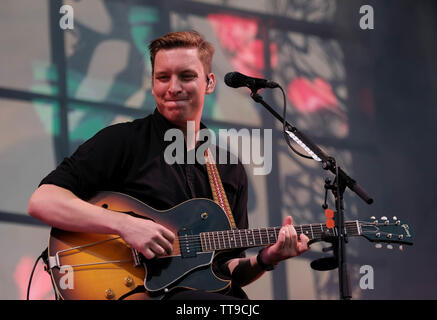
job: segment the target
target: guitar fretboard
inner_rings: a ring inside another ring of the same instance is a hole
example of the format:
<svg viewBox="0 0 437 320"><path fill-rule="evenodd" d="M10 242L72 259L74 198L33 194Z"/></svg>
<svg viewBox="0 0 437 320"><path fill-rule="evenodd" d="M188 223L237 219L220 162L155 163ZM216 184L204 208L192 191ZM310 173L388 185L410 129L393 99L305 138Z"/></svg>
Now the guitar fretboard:
<svg viewBox="0 0 437 320"><path fill-rule="evenodd" d="M204 252L219 250L264 246L276 243L278 239L281 227L270 227L266 228L244 229L236 229L223 231L207 232L200 233L200 240L203 253ZM294 226L299 238L301 234L305 234L310 240L315 239L322 239L323 236L336 236L336 232L334 228L329 229L325 224L310 224L306 225L300 225ZM358 221L345 221L345 228L347 236L360 236L359 225Z"/></svg>

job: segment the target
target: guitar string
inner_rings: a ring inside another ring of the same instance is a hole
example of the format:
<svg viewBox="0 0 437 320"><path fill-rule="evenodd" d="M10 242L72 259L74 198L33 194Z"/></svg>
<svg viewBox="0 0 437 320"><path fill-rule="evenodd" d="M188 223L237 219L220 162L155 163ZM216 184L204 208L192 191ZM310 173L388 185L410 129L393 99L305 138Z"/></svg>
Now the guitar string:
<svg viewBox="0 0 437 320"><path fill-rule="evenodd" d="M237 235L221 234L222 235L212 233L208 234L204 233L204 235L191 236L190 238L183 237L178 239L181 244L187 245L196 241L204 241L208 246L208 242L215 244L217 241L219 244L228 242L229 243L232 241L235 245L237 242L244 243L250 243L254 239L255 244L260 238L263 243L265 239L267 242L274 236L276 242L278 235L274 232L261 232L258 234L253 233L251 234L247 234L241 233ZM327 235L325 230L324 232L315 231L311 233L312 238L322 238L322 235L335 236L334 232L329 232L329 230ZM298 232L298 235L306 233L303 232Z"/></svg>
<svg viewBox="0 0 437 320"><path fill-rule="evenodd" d="M270 245L269 236L271 237L274 231L277 238L276 233L281 227L269 227L267 228L252 229L248 234L244 229L236 230L237 234L233 233L231 236L228 232L233 231L231 230L207 232L200 233L199 235L190 235L179 237L179 247L174 248L181 250L181 245L190 245L190 248L199 249L203 250L202 243L201 234L205 235L204 242L208 241L211 243L205 243L205 247L212 247L214 244L214 249L221 248L221 243L225 244L224 248L227 248L226 241L230 244L234 241L234 246L230 247L240 248L249 246L248 239L249 236L260 238L261 243L254 243L253 246L260 246L265 245L264 240ZM309 234L310 229L314 239L315 238L319 238L322 234L325 234L331 230L322 224L316 224L312 225L305 225L296 226L294 227L302 230L307 228L306 232L296 230L298 235L305 233ZM345 228L352 226L357 230L356 221L349 221L345 223ZM376 226L373 223L363 222L359 221L361 226ZM78 247L78 248L97 244L96 243L90 243ZM115 238L108 239L104 241L111 241L121 238L117 237ZM258 235L254 234L257 229L258 231ZM239 239L240 244L238 247L237 243ZM320 230L313 230L316 228L320 228ZM217 246L215 242L218 242L219 246ZM246 245L242 244L245 240ZM392 226L396 224L388 224ZM324 226L327 230L323 230ZM223 233L220 236L219 232ZM384 231L382 234L386 234Z"/></svg>
<svg viewBox="0 0 437 320"><path fill-rule="evenodd" d="M236 237L228 238L224 238L224 234L221 236L216 234L212 237L204 237L203 241L205 246L202 246L202 240L200 236L193 236L196 240L190 239L191 240L183 239L178 239L182 246L189 246L189 249L203 249L203 247L214 249L225 249L230 247L226 245L227 241L231 247L237 248L255 246L260 246L273 243L268 239L272 237L272 233L264 233L257 236L261 241L259 244L256 239L254 242L248 240L249 236L241 235L240 233L240 240ZM314 232L314 238L317 238L325 232ZM275 242L277 237L275 233ZM234 244L232 247L231 240ZM237 242L241 242L238 246Z"/></svg>
<svg viewBox="0 0 437 320"><path fill-rule="evenodd" d="M209 240L209 243L205 242L204 241L203 246L200 240L196 241L198 242L192 241L189 243L181 243L181 247L176 248L183 251L185 245L185 250L202 250L206 249L206 251L217 250L222 250L236 248L246 248L253 247L262 246L275 243L272 241L267 240L269 239L263 239L266 241L256 242L248 242L244 239L233 241L233 245L229 241L225 241L216 239L216 241L212 240ZM228 245L225 243L227 242L230 244ZM316 237L313 239L317 239ZM240 244L237 243L240 242Z"/></svg>
<svg viewBox="0 0 437 320"><path fill-rule="evenodd" d="M217 231L206 232L202 232L196 235L185 235L178 238L181 239L195 239L199 238L202 234L208 237L218 238L222 238L223 236L230 237L236 236L242 237L246 237L246 235L251 238L251 234L260 233L258 234L268 235L273 232L277 232L282 227L271 227L267 228L245 229L234 230L236 231L231 230ZM331 229L326 227L322 228L318 225L312 226L312 230L308 225L295 226L296 232L299 234L314 234L321 235L333 229ZM356 232L358 228L357 229L356 223L351 223L347 226L346 224L345 228L352 233ZM304 231L299 231L298 229L306 230ZM229 233L232 232L232 234Z"/></svg>
<svg viewBox="0 0 437 320"><path fill-rule="evenodd" d="M269 244L269 236L271 237L274 231L276 236L276 231L281 227L272 227L270 228L260 228L257 236L253 229L248 233L243 230L237 230L237 235L233 234L231 236L228 229L227 231L205 232L198 235L185 236L178 239L181 244L186 246L191 244L193 245L197 244L199 246L193 248L202 248L202 240L207 248L211 247L218 248L228 248L226 241L233 247L262 246L265 239ZM308 225L296 226L296 228L308 229L305 232L296 230L298 235L305 233L309 236L310 230L307 228L311 228L311 233L314 239L321 238L321 235L330 235L329 231L333 229L325 228L328 230L323 230L320 225L314 224L316 225ZM348 227L353 227L350 233L354 233L358 228L356 222L350 221L345 223L345 228L347 232ZM252 242L248 240L249 237L253 238L256 236L262 241L259 245L256 241L252 244ZM360 222L360 226L375 226L375 223ZM205 235L203 240L201 238L201 234ZM386 232L381 232L381 234L389 234ZM231 245L231 241L234 242L234 246ZM317 227L320 230L313 230ZM237 244L237 242L241 242L239 246ZM387 224L391 226L396 224ZM335 236L335 234L331 234L331 236ZM223 242L224 246L221 246ZM217 247L216 241L218 245Z"/></svg>
<svg viewBox="0 0 437 320"><path fill-rule="evenodd" d="M307 235L312 234L317 235L321 235L333 229L329 228L322 224L316 224L312 225L306 225L294 226L298 235L303 233ZM224 230L220 231L202 232L196 235L186 235L178 238L181 239L197 239L200 235L204 234L209 237L218 238L225 236L234 236L234 230ZM265 228L243 229L235 230L236 236L245 237L247 232L249 237L250 234L258 232L259 233L268 234L272 232L275 232L282 227L269 227ZM348 230L351 234L359 232L359 229L355 221L350 221L345 224L345 228L348 233ZM359 222L360 226L375 227L377 226L373 223L363 222ZM397 224L393 223L383 226L394 226ZM232 232L232 234L228 233Z"/></svg>
<svg viewBox="0 0 437 320"><path fill-rule="evenodd" d="M208 250L218 249L239 248L254 246L260 246L272 243L268 238L272 236L272 232L275 232L275 241L276 239L276 232L279 227L273 227L269 228L263 228L256 237L260 239L260 244L254 238L256 233L252 232L245 233L243 229L236 235L232 234L231 239L227 231L211 232L206 232L202 240L200 235L197 235L188 237L180 238L179 241L182 246L189 246L189 249L194 250L203 249L204 247ZM319 225L314 225L321 229L316 231L312 230L313 239L321 238L322 234L326 235L326 231L330 232L331 228L324 231ZM345 224L346 232L349 226L354 226L352 233L358 228L356 222L350 221ZM374 223L361 222L361 225L370 226L375 226ZM255 242L249 241L249 238L253 238ZM302 227L307 227L310 225L302 225ZM388 234L387 232L381 232L383 234ZM204 244L202 247L202 241L203 240ZM388 224L392 226L396 224ZM267 243L263 243L265 239ZM237 242L241 242L238 246ZM335 236L335 233L330 235ZM229 246L225 244L228 242ZM232 240L233 246L231 243ZM298 229L297 232L299 234Z"/></svg>

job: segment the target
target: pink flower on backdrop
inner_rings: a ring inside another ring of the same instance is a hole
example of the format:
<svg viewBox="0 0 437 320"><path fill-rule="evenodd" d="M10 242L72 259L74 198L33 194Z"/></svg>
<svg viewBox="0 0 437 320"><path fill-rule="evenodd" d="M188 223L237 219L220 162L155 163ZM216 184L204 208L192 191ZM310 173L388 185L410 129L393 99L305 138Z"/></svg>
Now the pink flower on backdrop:
<svg viewBox="0 0 437 320"><path fill-rule="evenodd" d="M213 28L223 47L233 53L250 44L255 38L258 32L258 21L255 19L248 19L226 14L211 14L207 16Z"/></svg>
<svg viewBox="0 0 437 320"><path fill-rule="evenodd" d="M249 76L256 77L262 77L263 71L265 67L264 44L262 40L256 38L258 31L258 20L245 18L224 14L210 14L208 18L221 44L231 55L231 66L237 71ZM272 67L276 67L278 62L277 51L277 45L273 42L270 46L270 55Z"/></svg>
<svg viewBox="0 0 437 320"><path fill-rule="evenodd" d="M346 114L340 109L338 100L334 93L330 84L323 79L319 78L316 78L312 81L304 77L299 77L292 80L287 87L287 94L290 100L298 112L302 114L310 114L326 110L330 111L338 117L335 127L336 135L340 137L345 137L349 131L349 127Z"/></svg>
<svg viewBox="0 0 437 320"><path fill-rule="evenodd" d="M315 78L312 82L306 78L302 77L299 77L292 80L289 84L287 90L288 97L296 109L301 113L312 113L324 109L328 109L338 114L339 108L338 101L329 83L320 78Z"/></svg>
<svg viewBox="0 0 437 320"><path fill-rule="evenodd" d="M43 269L43 265L40 260L37 266L34 273L30 291L29 298L31 300L54 299L53 289L51 284L50 275ZM28 256L23 256L20 260L15 268L14 277L15 282L19 291L19 299L25 300L27 296L28 285L33 266L36 260Z"/></svg>
<svg viewBox="0 0 437 320"><path fill-rule="evenodd" d="M263 47L264 45L262 40L254 40L250 45L246 47L241 49L238 54L233 57L231 61L233 67L240 72L248 76L262 78L263 76L263 71L265 67L264 51ZM274 68L277 64L277 48L276 44L272 43L270 47L272 65Z"/></svg>

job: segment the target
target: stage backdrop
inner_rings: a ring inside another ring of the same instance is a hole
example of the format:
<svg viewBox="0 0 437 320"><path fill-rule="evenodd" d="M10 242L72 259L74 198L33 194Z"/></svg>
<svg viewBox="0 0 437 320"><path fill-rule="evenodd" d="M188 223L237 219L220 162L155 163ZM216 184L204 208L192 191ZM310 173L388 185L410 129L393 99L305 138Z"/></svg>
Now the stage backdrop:
<svg viewBox="0 0 437 320"><path fill-rule="evenodd" d="M271 148L264 156L265 173L254 174L261 164L248 161L245 165L249 181L249 219L251 227L280 226L286 215L292 215L296 224L324 222L324 178L333 178L317 161L301 158L290 151L282 136L281 125L269 112L250 98L248 89L231 89L222 82L226 72L237 71L250 76L272 79L283 87L287 98L287 119L316 142L376 200L369 206L348 189L345 195L345 220L367 220L372 216L397 217L412 224L416 243L400 252L397 247L377 249L364 238L350 238L346 248L352 297L356 299L436 299L436 245L432 238L435 219L432 201L436 199L435 141L437 48L435 44L437 5L431 1L412 1L292 0L223 0L97 1L3 0L0 6L0 238L0 299L25 299L30 274L34 261L47 246L49 228L27 215L27 202L42 178L87 139L106 126L146 116L155 109L151 88L151 70L147 48L149 41L168 32L192 29L200 31L217 48L212 66L218 80L215 93L207 97L203 117L205 124L219 135L219 129L233 129L263 146L267 142ZM250 299L339 299L337 270L321 272L310 268L312 260L329 255L321 250L326 244L315 244L311 251L300 257L291 259L246 288ZM54 299L49 276L40 262L35 270L30 299ZM283 104L281 91L262 90L261 95L282 115ZM233 144L231 149L241 156L250 152ZM328 195L328 206L334 208L333 198ZM261 129L261 135L256 139L256 129ZM60 12L62 5L69 5L65 11ZM272 140L266 132L272 128Z"/></svg>

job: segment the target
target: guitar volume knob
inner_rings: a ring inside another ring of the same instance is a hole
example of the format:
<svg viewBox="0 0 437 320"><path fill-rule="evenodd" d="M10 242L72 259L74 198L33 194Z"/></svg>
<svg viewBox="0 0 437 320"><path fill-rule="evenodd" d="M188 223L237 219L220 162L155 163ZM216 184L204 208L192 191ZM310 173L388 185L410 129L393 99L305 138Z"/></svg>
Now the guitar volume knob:
<svg viewBox="0 0 437 320"><path fill-rule="evenodd" d="M124 282L127 287L131 287L132 286L134 282L132 277L131 276L127 276L124 280Z"/></svg>
<svg viewBox="0 0 437 320"><path fill-rule="evenodd" d="M116 296L115 295L112 289L110 288L108 288L105 292L105 297L108 299L112 299Z"/></svg>

